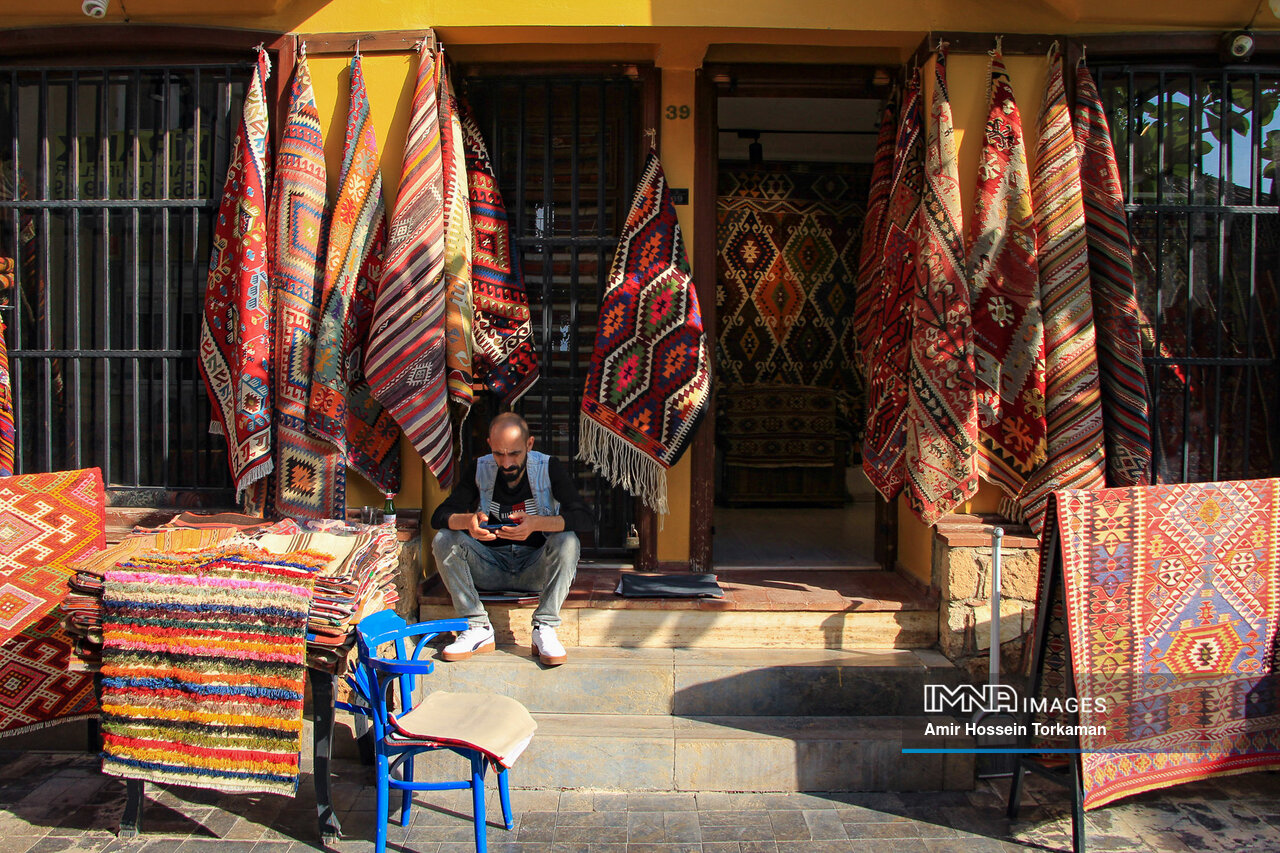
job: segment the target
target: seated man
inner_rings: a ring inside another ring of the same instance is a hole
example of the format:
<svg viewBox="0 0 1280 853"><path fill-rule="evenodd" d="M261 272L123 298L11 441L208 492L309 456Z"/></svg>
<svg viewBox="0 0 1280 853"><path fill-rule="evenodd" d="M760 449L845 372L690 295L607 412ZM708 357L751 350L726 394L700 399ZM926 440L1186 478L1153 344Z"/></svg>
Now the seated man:
<svg viewBox="0 0 1280 853"><path fill-rule="evenodd" d="M557 459L532 450L534 442L525 419L509 411L494 418L488 431L491 454L476 458L467 466L450 496L432 513L431 524L437 531L432 547L438 568L459 616L468 620L469 627L442 651L443 660L455 661L495 649L494 632L477 590L538 592L539 604L533 615L532 651L546 666L564 664L567 654L554 629L561 623L559 612L575 576L581 546L575 531L589 529L594 519L579 495L568 468Z"/></svg>

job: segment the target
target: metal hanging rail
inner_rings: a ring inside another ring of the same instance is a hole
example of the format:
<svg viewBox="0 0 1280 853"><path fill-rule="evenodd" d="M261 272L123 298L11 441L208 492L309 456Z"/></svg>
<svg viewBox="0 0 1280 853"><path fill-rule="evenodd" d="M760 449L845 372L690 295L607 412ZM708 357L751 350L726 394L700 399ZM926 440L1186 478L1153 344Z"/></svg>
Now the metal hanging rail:
<svg viewBox="0 0 1280 853"><path fill-rule="evenodd" d="M438 39L433 29L413 30L313 33L293 33L294 37L305 46L309 55L331 55L354 54L358 49L361 54L407 52L416 50L419 43L425 40L428 49L434 49Z"/></svg>

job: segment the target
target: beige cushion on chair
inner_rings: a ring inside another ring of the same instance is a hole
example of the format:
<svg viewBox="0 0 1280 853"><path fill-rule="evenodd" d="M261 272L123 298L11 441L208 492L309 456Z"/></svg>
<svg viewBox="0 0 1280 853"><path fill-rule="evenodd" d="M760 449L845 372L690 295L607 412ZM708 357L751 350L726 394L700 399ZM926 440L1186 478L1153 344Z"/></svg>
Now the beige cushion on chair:
<svg viewBox="0 0 1280 853"><path fill-rule="evenodd" d="M408 713L396 718L395 726L404 736L475 748L491 756L504 767L510 767L529 744L537 725L524 706L514 699L496 694L438 692L431 694Z"/></svg>

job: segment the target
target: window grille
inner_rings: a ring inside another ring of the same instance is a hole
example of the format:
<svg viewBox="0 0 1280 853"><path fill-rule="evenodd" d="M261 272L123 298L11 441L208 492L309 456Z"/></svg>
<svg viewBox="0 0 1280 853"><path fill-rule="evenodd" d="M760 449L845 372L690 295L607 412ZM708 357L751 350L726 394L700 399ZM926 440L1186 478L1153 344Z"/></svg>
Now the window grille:
<svg viewBox="0 0 1280 853"><path fill-rule="evenodd" d="M234 504L222 438L208 434L209 403L197 370L197 346L212 227L227 165L232 112L242 100L250 65L217 66L0 68L0 254L15 260L15 281L7 323L15 409L17 470L29 472L101 466L112 502L118 505L227 506Z"/></svg>
<svg viewBox="0 0 1280 853"><path fill-rule="evenodd" d="M1280 193L1276 171L1280 153L1280 68L1263 66L1229 68L1127 63L1096 65L1094 71L1111 126L1134 244L1135 272L1143 330L1145 363L1151 399L1155 471L1166 482L1193 482L1275 476L1279 471L1280 373L1277 369L1277 336L1280 332Z"/></svg>

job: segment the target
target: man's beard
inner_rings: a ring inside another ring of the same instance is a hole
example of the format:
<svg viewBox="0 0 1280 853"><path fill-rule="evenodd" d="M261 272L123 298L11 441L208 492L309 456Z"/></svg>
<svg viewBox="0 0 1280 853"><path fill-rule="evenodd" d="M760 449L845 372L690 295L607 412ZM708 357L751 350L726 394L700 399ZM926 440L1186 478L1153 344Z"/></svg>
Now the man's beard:
<svg viewBox="0 0 1280 853"><path fill-rule="evenodd" d="M526 465L522 464L517 466L503 467L499 467L499 472L502 476L504 482L508 487L512 487L519 483L524 475Z"/></svg>

